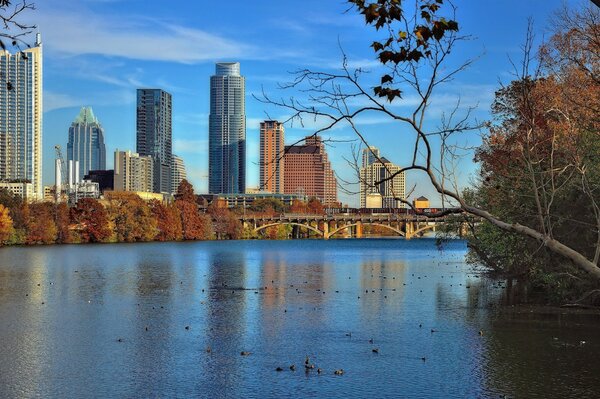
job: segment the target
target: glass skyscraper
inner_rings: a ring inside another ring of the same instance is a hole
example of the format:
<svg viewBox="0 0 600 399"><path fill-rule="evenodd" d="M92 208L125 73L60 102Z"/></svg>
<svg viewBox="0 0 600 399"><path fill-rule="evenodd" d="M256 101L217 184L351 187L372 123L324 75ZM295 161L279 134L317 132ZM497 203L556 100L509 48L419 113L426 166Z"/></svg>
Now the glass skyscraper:
<svg viewBox="0 0 600 399"><path fill-rule="evenodd" d="M42 175L42 53L41 36L37 33L35 44L30 48L12 54L5 50L0 51L0 181L27 181L32 184L35 197L41 200L43 196Z"/></svg>
<svg viewBox="0 0 600 399"><path fill-rule="evenodd" d="M104 138L104 131L98 120L94 115L91 107L82 107L80 112L69 128L69 132L67 148L67 161L79 161L79 175L82 179L91 170L106 170L106 150Z"/></svg>
<svg viewBox="0 0 600 399"><path fill-rule="evenodd" d="M153 191L157 193L171 193L172 180L171 176L172 156L172 98L170 94L160 89L137 89L137 124L136 151L141 156L152 156L154 163L153 170L154 176L153 181L154 187Z"/></svg>
<svg viewBox="0 0 600 399"><path fill-rule="evenodd" d="M209 193L213 194L226 193L244 193L246 173L245 167L246 159L245 79L240 74L240 63L216 63L216 74L210 78L210 105L209 128Z"/></svg>

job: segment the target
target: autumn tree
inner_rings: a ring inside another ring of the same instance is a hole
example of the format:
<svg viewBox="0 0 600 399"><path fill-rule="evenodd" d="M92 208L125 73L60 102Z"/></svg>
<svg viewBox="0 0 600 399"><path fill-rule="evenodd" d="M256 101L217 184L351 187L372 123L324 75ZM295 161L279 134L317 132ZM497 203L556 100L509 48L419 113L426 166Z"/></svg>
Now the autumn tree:
<svg viewBox="0 0 600 399"><path fill-rule="evenodd" d="M194 187L185 179L180 182L176 196L175 205L180 212L183 239L188 240L207 240L211 238L212 234L212 227L210 217L199 212L196 195L194 193Z"/></svg>
<svg viewBox="0 0 600 399"><path fill-rule="evenodd" d="M451 204L443 212L433 215L425 212L424 216L441 216L453 213L466 213L481 219L505 232L532 239L552 253L561 257L596 280L600 280L600 269L595 261L562 241L541 224L525 224L498 214L480 203L472 203L458 184L454 167L461 157L459 133L482 128L481 124L473 121L470 107L461 107L460 102L446 112L438 126L427 123L428 113L437 90L471 65L473 60L458 63L450 57L458 53L456 46L464 37L459 34L459 25L455 18L456 10L450 2L419 0L412 2L393 0L348 0L352 7L364 16L366 24L381 34L382 38L372 43L372 49L381 66L377 71L377 82L366 81L362 69L350 69L345 58L341 72L301 70L285 88L299 91L309 99L294 97L280 100L263 93L263 102L283 108L291 113L291 119L314 118L324 122L316 134L344 125L353 131L365 147L369 149L369 142L357 124L357 119L365 115L382 115L398 126L398 135L411 136L411 162L396 172L391 172L382 182L406 171L414 171L424 174L433 188L439 193L444 204ZM587 30L579 29L581 42L596 45L598 9L587 9L581 15L593 15ZM548 110L553 118L561 118L559 109ZM529 64L524 61L522 78L527 78ZM585 66L597 68L598 62L593 58ZM596 47L583 54L596 55L600 53ZM395 198L408 206L414 206L403 198ZM409 104L401 102L408 97L416 99ZM536 206L531 212L536 213L545 208ZM544 190L538 181L536 190ZM559 171L554 171L546 176L556 175ZM392 107L401 103L404 107Z"/></svg>
<svg viewBox="0 0 600 399"><path fill-rule="evenodd" d="M287 208L285 204L280 200L276 198L259 198L254 200L252 204L249 208L249 211L264 214L280 214L285 212Z"/></svg>
<svg viewBox="0 0 600 399"><path fill-rule="evenodd" d="M75 207L71 208L71 220L75 228L79 235L82 242L104 242L111 236L112 232L109 226L110 221L106 210L102 204L96 200L91 198L83 198L78 201Z"/></svg>
<svg viewBox="0 0 600 399"><path fill-rule="evenodd" d="M27 234L26 241L27 244L53 244L56 240L57 234L57 230L54 218L54 210L53 204L46 202L41 202L37 203L32 203L29 207L29 213L26 225Z"/></svg>
<svg viewBox="0 0 600 399"><path fill-rule="evenodd" d="M70 212L69 208L67 204L63 202L55 205L53 210L54 214L54 219L56 226L57 230L57 234L56 243L70 243L74 242L74 238L71 233L70 228Z"/></svg>
<svg viewBox="0 0 600 399"><path fill-rule="evenodd" d="M13 223L12 219L9 214L9 209L0 203L0 244L5 243L9 238L13 230Z"/></svg>
<svg viewBox="0 0 600 399"><path fill-rule="evenodd" d="M192 203L196 203L197 198L194 192L193 186L184 178L180 183L178 187L176 195L175 194L176 199L186 201Z"/></svg>
<svg viewBox="0 0 600 399"><path fill-rule="evenodd" d="M211 204L208 208L208 214L211 218L213 230L217 239L239 239L242 235L243 227L237 216L227 208L221 207ZM270 205L265 205L269 208L270 208Z"/></svg>
<svg viewBox="0 0 600 399"><path fill-rule="evenodd" d="M109 219L112 223L116 241L123 242L150 241L153 240L157 233L157 222L147 203L134 193L124 192L111 192L106 194L105 197L108 202L107 210Z"/></svg>
<svg viewBox="0 0 600 399"><path fill-rule="evenodd" d="M157 222L158 235L154 238L159 241L177 241L183 239L182 222L179 209L175 204L168 204L166 205L159 201L153 199L149 204L152 213Z"/></svg>

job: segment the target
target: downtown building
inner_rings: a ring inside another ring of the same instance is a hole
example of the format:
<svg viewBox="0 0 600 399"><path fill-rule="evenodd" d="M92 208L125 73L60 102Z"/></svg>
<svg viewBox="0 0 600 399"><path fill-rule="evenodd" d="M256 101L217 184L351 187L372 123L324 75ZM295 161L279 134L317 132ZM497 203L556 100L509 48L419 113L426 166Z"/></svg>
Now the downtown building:
<svg viewBox="0 0 600 399"><path fill-rule="evenodd" d="M337 181L326 152L324 144L319 136L306 136L304 145L299 145L285 146L284 165L284 193L304 195L310 197L317 197L324 205L333 205L337 204Z"/></svg>
<svg viewBox="0 0 600 399"><path fill-rule="evenodd" d="M114 191L150 192L153 192L155 186L153 181L155 160L150 155L144 156L128 151L122 151L116 150L114 154Z"/></svg>
<svg viewBox="0 0 600 399"><path fill-rule="evenodd" d="M284 172L285 168L284 155L285 146L284 145L284 127L282 123L274 120L269 120L260 123L260 156L259 165L260 171L259 184L259 190L261 191L279 194L284 193Z"/></svg>
<svg viewBox="0 0 600 399"><path fill-rule="evenodd" d="M404 208L404 204L399 199L405 199L405 192L406 188L404 171L400 173L401 168L388 160L384 157L380 157L378 148L373 147L363 149L363 164L360 170L360 208ZM376 153L376 157L372 155Z"/></svg>
<svg viewBox="0 0 600 399"><path fill-rule="evenodd" d="M41 37L38 32L34 46L30 48L12 54L6 50L0 51L0 76L2 80L0 87L0 182L7 183L19 182L32 185L21 189L24 194L31 192L34 199L43 199L42 172L42 50Z"/></svg>
<svg viewBox="0 0 600 399"><path fill-rule="evenodd" d="M82 178L88 174L91 170L106 170L106 149L104 139L104 131L98 120L94 115L91 107L82 107L79 114L69 128L67 150L67 160L68 164L77 162L79 166L78 176Z"/></svg>
<svg viewBox="0 0 600 399"><path fill-rule="evenodd" d="M245 100L245 79L240 74L240 63L217 63L215 75L210 77L210 104L209 127L209 193L213 194L230 193L244 193L246 181L246 131Z"/></svg>
<svg viewBox="0 0 600 399"><path fill-rule="evenodd" d="M153 160L153 187L151 191L157 193L172 193L172 177L171 173L172 161L172 95L160 89L137 89L136 150L140 157L151 156Z"/></svg>
<svg viewBox="0 0 600 399"><path fill-rule="evenodd" d="M185 166L183 159L173 153L172 176L172 186L171 191L173 194L177 193L178 187L182 180L187 179L187 176Z"/></svg>

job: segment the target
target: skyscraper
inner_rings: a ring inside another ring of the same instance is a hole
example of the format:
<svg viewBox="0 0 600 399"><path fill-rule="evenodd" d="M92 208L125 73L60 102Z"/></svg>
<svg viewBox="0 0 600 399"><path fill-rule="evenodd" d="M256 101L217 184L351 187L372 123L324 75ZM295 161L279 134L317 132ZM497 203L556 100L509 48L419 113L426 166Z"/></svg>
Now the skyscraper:
<svg viewBox="0 0 600 399"><path fill-rule="evenodd" d="M39 199L43 199L42 172L42 53L41 36L37 33L35 45L30 48L13 54L5 50L0 52L0 181L26 180L32 182L34 195Z"/></svg>
<svg viewBox="0 0 600 399"><path fill-rule="evenodd" d="M337 203L337 181L326 153L324 144L319 136L309 136L305 138L305 145L300 145L286 146L284 158L284 193L289 194L299 194L318 197L325 205L332 205Z"/></svg>
<svg viewBox="0 0 600 399"><path fill-rule="evenodd" d="M209 193L215 194L222 193L244 193L246 175L245 170L246 156L245 79L240 74L240 63L216 63L216 74L210 78L210 105L209 128Z"/></svg>
<svg viewBox="0 0 600 399"><path fill-rule="evenodd" d="M172 187L171 192L176 193L180 184L182 180L187 179L187 176L185 166L183 159L173 153L172 177Z"/></svg>
<svg viewBox="0 0 600 399"><path fill-rule="evenodd" d="M403 208L404 206L400 200L405 198L405 176L404 172L398 172L402 169L385 158L379 156L379 150L372 146L370 151L369 149L363 149L363 166L360 170L360 208L369 207L368 201L368 197L372 195L381 195L381 207L386 208ZM380 158L380 160L375 160L365 165L365 160L368 156L372 156L374 151Z"/></svg>
<svg viewBox="0 0 600 399"><path fill-rule="evenodd" d="M106 170L106 149L104 139L104 131L98 120L94 115L91 107L82 107L79 114L73 122L69 129L67 149L67 161L79 161L79 175L81 179L91 170Z"/></svg>
<svg viewBox="0 0 600 399"><path fill-rule="evenodd" d="M284 127L282 123L272 120L260 122L260 183L259 190L275 193L283 193L284 187Z"/></svg>
<svg viewBox="0 0 600 399"><path fill-rule="evenodd" d="M378 148L374 146L370 146L367 148L363 149L362 163L362 167L366 167L373 163L378 161L378 158L380 158L380 152Z"/></svg>
<svg viewBox="0 0 600 399"><path fill-rule="evenodd" d="M171 193L172 139L172 98L170 94L160 89L137 89L137 127L136 150L140 156L152 156L154 163L153 191L157 193Z"/></svg>

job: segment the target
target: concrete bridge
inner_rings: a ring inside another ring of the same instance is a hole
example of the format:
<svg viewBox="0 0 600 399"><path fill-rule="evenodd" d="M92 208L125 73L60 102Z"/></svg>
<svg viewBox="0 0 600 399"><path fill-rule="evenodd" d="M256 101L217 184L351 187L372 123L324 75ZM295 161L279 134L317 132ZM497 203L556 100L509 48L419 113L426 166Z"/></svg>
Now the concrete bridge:
<svg viewBox="0 0 600 399"><path fill-rule="evenodd" d="M364 226L380 226L408 239L421 236L426 232L431 230L435 231L440 224L447 222L447 217L431 218L420 215L398 214L345 214L323 215L283 214L272 216L263 216L249 215L240 217L244 227L251 228L257 233L267 228L282 225L293 225L292 238L299 238L300 228L304 228L318 236L324 239L328 239L341 232L346 236L360 238L364 236L363 230Z"/></svg>

